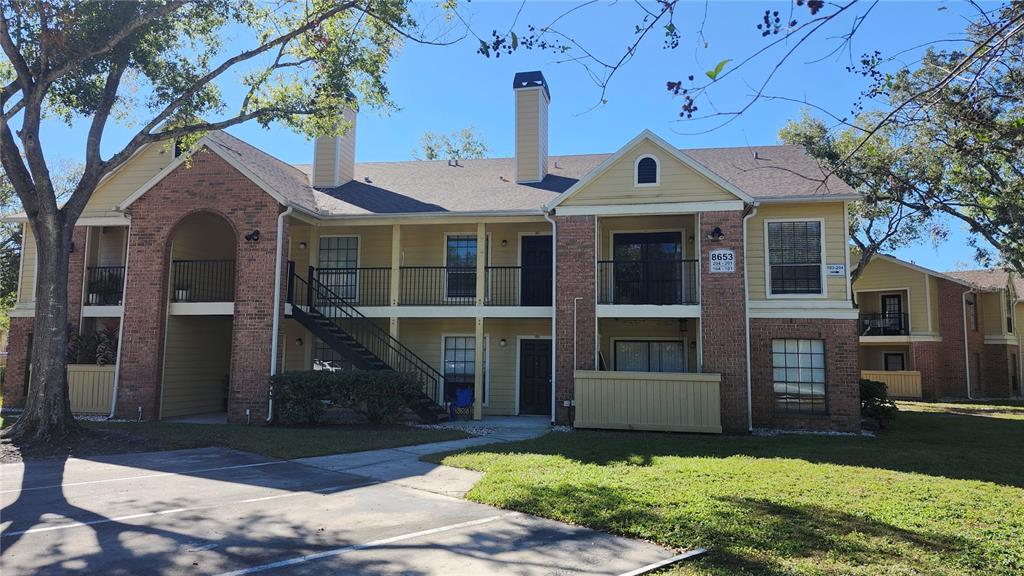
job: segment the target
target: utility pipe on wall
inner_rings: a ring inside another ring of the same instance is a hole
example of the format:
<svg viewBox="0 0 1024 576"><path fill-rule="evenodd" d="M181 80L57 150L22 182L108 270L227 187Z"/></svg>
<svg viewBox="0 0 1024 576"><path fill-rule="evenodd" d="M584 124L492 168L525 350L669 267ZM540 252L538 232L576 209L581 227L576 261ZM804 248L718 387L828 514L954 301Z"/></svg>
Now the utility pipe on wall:
<svg viewBox="0 0 1024 576"><path fill-rule="evenodd" d="M557 333L556 329L557 307L557 224L551 217L550 212L544 211L544 218L551 224L552 232L552 306L551 329L551 421L553 424L556 420L557 358Z"/></svg>
<svg viewBox="0 0 1024 576"><path fill-rule="evenodd" d="M128 275L128 257L131 247L131 225L129 224L126 233L124 271L122 281L121 305L122 312L119 322L118 333L117 356L116 355L112 392L111 407L109 417L112 420L115 416L120 375L121 359L124 336L124 315L125 304L127 300L126 295L126 290ZM85 258L88 259L88 251Z"/></svg>
<svg viewBox="0 0 1024 576"><path fill-rule="evenodd" d="M758 203L755 202L750 205L751 209L750 213L744 216L742 224L743 226L743 264L744 282L745 340L746 366L747 410L748 432L753 432L752 417L752 375L750 341L750 327L749 296L747 265L747 228L748 220L757 214Z"/></svg>
<svg viewBox="0 0 1024 576"><path fill-rule="evenodd" d="M968 399L972 399L970 359L968 341L967 316L967 295L973 292L973 289L965 291L962 295L963 315L964 356L966 383L966 390ZM974 308L976 314L978 304L975 296Z"/></svg>
<svg viewBox="0 0 1024 576"><path fill-rule="evenodd" d="M280 307L282 264L284 237L283 230L285 218L292 213L293 208L289 206L286 210L279 214L277 225L274 296L274 303L275 309L272 324L271 358L270 375L277 375L277 351L278 347L280 318L283 312ZM266 421L270 422L273 417L273 395L272 388L268 387L268 404Z"/></svg>

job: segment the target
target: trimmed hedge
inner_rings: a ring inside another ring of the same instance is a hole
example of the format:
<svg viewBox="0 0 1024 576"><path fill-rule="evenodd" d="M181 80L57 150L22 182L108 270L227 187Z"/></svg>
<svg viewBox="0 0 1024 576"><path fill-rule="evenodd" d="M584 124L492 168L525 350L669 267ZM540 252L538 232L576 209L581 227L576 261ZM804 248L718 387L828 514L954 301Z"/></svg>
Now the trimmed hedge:
<svg viewBox="0 0 1024 576"><path fill-rule="evenodd" d="M894 419L898 410L897 406L888 397L886 383L865 379L860 379L861 417L875 422L879 428L885 428L889 421Z"/></svg>
<svg viewBox="0 0 1024 576"><path fill-rule="evenodd" d="M322 421L326 405L349 409L365 416L372 424L396 424L418 398L422 387L414 374L388 371L371 371L351 370L334 372L326 371L297 371L281 373L270 378L273 394L275 422L290 426L317 424Z"/></svg>

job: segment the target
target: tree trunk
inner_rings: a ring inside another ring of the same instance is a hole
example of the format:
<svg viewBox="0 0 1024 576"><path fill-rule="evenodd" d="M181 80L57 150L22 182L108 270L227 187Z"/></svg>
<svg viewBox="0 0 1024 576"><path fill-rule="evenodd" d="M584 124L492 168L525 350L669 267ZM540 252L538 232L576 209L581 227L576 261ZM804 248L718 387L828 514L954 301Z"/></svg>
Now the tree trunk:
<svg viewBox="0 0 1024 576"><path fill-rule="evenodd" d="M66 368L66 357L68 330L68 288L69 254L74 225L66 226L53 222L41 222L33 228L37 250L35 312L30 363L31 377L23 413L5 435L18 442L29 444L56 440L81 430L71 414Z"/></svg>

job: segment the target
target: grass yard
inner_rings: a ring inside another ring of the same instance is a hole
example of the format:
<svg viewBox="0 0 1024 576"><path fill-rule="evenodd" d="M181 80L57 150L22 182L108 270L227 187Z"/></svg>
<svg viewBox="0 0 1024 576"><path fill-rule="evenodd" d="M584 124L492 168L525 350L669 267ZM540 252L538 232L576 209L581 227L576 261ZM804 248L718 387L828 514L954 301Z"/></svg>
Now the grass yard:
<svg viewBox="0 0 1024 576"><path fill-rule="evenodd" d="M0 461L16 461L24 457L81 456L99 454L192 448L216 446L251 452L277 458L287 459L388 448L465 438L469 435L459 430L428 429L399 426L383 427L361 426L328 426L313 428L295 428L214 424L195 424L164 422L82 422L88 433L65 446L43 446L15 447L5 441L0 448Z"/></svg>
<svg viewBox="0 0 1024 576"><path fill-rule="evenodd" d="M669 569L668 574L707 575L760 574L794 575L883 574L899 575L1024 574L1024 404L948 404L900 403L901 412L891 428L874 438L812 436L740 437L608 432L551 433L537 440L485 447L440 457L443 463L487 472L467 497L477 501L651 541L679 549L706 547L710 552L700 559Z"/></svg>

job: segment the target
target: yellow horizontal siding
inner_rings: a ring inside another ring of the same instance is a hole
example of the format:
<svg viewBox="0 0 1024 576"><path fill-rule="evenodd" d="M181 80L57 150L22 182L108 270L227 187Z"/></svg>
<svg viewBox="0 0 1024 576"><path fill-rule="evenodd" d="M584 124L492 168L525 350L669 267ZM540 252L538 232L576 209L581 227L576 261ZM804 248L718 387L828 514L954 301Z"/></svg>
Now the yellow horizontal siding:
<svg viewBox="0 0 1024 576"><path fill-rule="evenodd" d="M579 428L596 428L721 433L720 410L720 374L686 374L578 371L575 374L575 426Z"/></svg>
<svg viewBox="0 0 1024 576"><path fill-rule="evenodd" d="M840 202L829 203L785 204L764 205L758 208L757 214L749 219L747 231L747 258L749 295L751 300L767 300L765 265L766 260L765 231L765 220L771 220L824 218L825 251L825 264L846 264L848 245L845 225L844 204ZM847 300L846 280L845 276L826 276L827 296L829 300ZM800 298L787 298L787 300L798 302Z"/></svg>
<svg viewBox="0 0 1024 576"><path fill-rule="evenodd" d="M21 274L19 282L18 297L17 301L20 303L30 303L35 301L35 281L37 262L37 249L33 233L29 224L25 223L23 227L22 252L21 259Z"/></svg>
<svg viewBox="0 0 1024 576"><path fill-rule="evenodd" d="M685 202L720 201L738 200L735 196L677 159L661 147L648 140L643 140L625 153L604 172L589 182L563 204L569 206L580 206ZM657 186L635 187L635 162L639 156L652 155L658 159L660 170L660 180Z"/></svg>
<svg viewBox="0 0 1024 576"><path fill-rule="evenodd" d="M1005 315L1003 311L1005 295L1001 292L983 293L979 295L982 306L981 310L983 315L984 332L988 336L1001 336L1006 334Z"/></svg>
<svg viewBox="0 0 1024 576"><path fill-rule="evenodd" d="M539 147L541 134L540 127L542 120L546 120L546 115L542 105L543 96L541 95L542 90L516 90L516 145L517 179L528 181L540 180L539 168L540 156L543 152Z"/></svg>
<svg viewBox="0 0 1024 576"><path fill-rule="evenodd" d="M159 143L146 146L110 177L100 184L90 198L83 212L82 217L103 216L116 216L120 214L113 209L134 193L164 168L174 160L173 145L168 143Z"/></svg>
<svg viewBox="0 0 1024 576"><path fill-rule="evenodd" d="M225 398L224 379L229 373L232 331L232 317L216 316L172 316L167 318L161 414L161 418L223 411Z"/></svg>
<svg viewBox="0 0 1024 576"><path fill-rule="evenodd" d="M613 318L601 318L599 322L599 350L605 361L607 369L612 370L616 369L612 342L618 339L655 340L684 340L686 346L687 364L689 371L697 371L696 349L690 346L691 342L696 342L699 331L699 319L689 319L684 323L676 319L663 319L651 318L635 319Z"/></svg>

